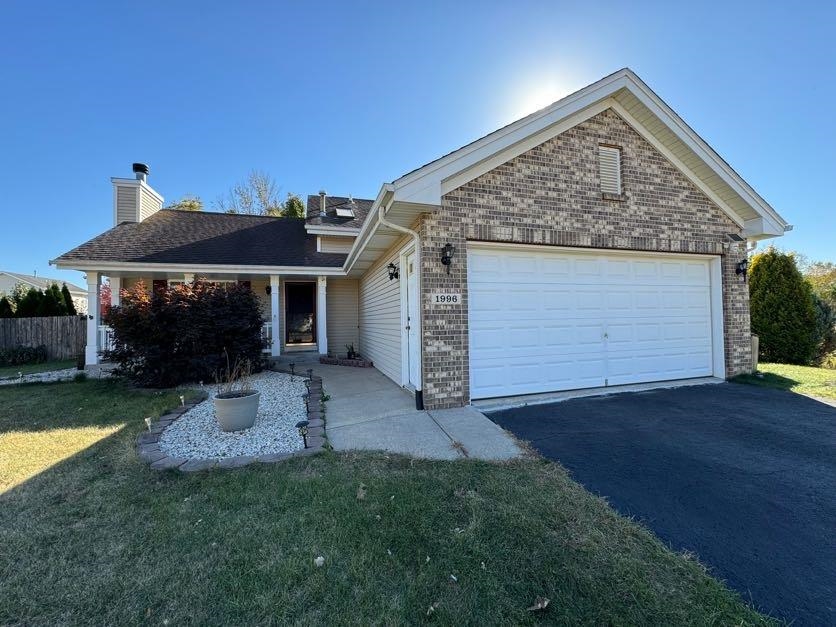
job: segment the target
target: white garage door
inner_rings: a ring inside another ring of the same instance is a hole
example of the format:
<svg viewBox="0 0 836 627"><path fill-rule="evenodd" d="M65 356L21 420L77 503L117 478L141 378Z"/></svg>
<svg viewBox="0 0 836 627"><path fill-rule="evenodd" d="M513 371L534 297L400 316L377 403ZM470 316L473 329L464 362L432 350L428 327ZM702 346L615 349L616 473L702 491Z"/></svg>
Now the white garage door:
<svg viewBox="0 0 836 627"><path fill-rule="evenodd" d="M473 399L707 376L713 375L712 326L711 259L684 255L607 254L526 247L471 247L468 251L469 326L471 395Z"/></svg>

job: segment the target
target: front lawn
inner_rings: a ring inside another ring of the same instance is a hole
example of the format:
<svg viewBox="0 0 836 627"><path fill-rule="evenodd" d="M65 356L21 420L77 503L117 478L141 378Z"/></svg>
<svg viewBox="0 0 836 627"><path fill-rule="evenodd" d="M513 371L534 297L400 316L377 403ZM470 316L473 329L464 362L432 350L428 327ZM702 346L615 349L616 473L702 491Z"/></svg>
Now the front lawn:
<svg viewBox="0 0 836 627"><path fill-rule="evenodd" d="M16 377L19 373L26 374L30 374L56 370L66 369L76 367L76 360L54 360L36 364L26 364L14 366L4 366L0 367L0 379L11 377Z"/></svg>
<svg viewBox="0 0 836 627"><path fill-rule="evenodd" d="M325 454L278 464L192 475L154 472L138 461L132 448L145 418L179 402L179 392L139 392L112 381L88 381L0 388L0 471L7 487L0 498L0 623L337 624L394 624L432 622L443 624L754 624L766 622L692 560L669 551L649 532L621 516L570 479L561 467L538 459L499 465L471 461L429 462L379 454ZM552 600L546 610L527 611L539 595ZM313 564L318 555L325 559L322 568Z"/></svg>
<svg viewBox="0 0 836 627"><path fill-rule="evenodd" d="M759 386L790 390L798 393L821 398L836 399L836 370L783 364L761 363L758 366L759 372L763 374L763 378L753 375L744 375L737 377L735 381Z"/></svg>

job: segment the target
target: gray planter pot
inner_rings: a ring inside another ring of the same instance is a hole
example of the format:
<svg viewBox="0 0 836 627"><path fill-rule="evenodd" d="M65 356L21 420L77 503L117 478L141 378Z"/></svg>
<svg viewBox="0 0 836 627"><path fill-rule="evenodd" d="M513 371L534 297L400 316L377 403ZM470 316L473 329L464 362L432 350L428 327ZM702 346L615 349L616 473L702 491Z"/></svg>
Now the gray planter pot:
<svg viewBox="0 0 836 627"><path fill-rule="evenodd" d="M260 396L260 391L250 391L244 394L230 397L216 396L214 402L216 418L222 430L227 432L244 430L253 426L257 415Z"/></svg>

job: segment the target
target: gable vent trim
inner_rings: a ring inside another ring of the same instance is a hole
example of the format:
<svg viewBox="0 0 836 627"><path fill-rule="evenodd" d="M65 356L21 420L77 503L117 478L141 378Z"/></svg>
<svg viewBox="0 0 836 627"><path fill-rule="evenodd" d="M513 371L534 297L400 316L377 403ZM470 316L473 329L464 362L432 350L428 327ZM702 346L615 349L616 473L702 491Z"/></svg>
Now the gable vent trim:
<svg viewBox="0 0 836 627"><path fill-rule="evenodd" d="M601 192L605 194L614 194L618 195L622 193L621 176L621 150L615 147L599 145L599 162L600 170Z"/></svg>

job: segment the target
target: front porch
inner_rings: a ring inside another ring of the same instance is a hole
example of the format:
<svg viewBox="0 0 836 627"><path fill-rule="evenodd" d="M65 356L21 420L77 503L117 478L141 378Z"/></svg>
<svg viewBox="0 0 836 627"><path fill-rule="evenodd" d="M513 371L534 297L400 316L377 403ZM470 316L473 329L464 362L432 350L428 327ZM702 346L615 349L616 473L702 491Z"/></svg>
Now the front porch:
<svg viewBox="0 0 836 627"><path fill-rule="evenodd" d="M247 285L260 298L264 320L262 335L271 343L264 353L273 357L296 352L305 352L320 355L336 355L344 353L344 344L359 345L357 322L357 281L340 277L317 275L295 275L239 273L214 274L134 272L87 273L88 303L87 340L85 355L87 365L91 366L101 363L103 353L111 343L111 331L102 319L108 303L101 303L103 286L110 286L109 306L119 306L124 291L133 289L141 282L149 293L162 287L192 282L198 276L206 281ZM329 340L332 336L336 342L329 350ZM333 295L329 297L329 287Z"/></svg>

